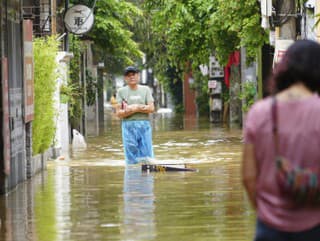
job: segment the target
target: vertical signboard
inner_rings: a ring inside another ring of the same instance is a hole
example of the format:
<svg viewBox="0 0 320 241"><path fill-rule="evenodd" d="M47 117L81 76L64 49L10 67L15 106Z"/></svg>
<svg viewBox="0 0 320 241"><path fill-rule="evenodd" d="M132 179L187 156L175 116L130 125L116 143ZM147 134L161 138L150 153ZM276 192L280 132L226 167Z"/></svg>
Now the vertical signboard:
<svg viewBox="0 0 320 241"><path fill-rule="evenodd" d="M221 67L216 57L214 56L210 56L209 61L209 77L212 79L220 78L224 77L224 70L222 66Z"/></svg>
<svg viewBox="0 0 320 241"><path fill-rule="evenodd" d="M212 55L209 59L209 78L208 87L210 90L210 121L216 123L221 121L221 113L223 108L221 96L222 92L222 83L224 75L224 69L219 63L216 57Z"/></svg>
<svg viewBox="0 0 320 241"><path fill-rule="evenodd" d="M23 23L23 31L24 53L24 107L25 105L24 112L24 119L25 123L32 121L34 117L34 79L33 56L33 48L32 37L33 25L31 20L24 20Z"/></svg>
<svg viewBox="0 0 320 241"><path fill-rule="evenodd" d="M9 95L8 78L8 62L7 58L2 58L1 64L2 66L2 96L2 100L3 118L2 122L3 134L3 139L4 147L3 151L4 157L3 155L4 161L4 173L8 175L9 175L10 171L10 152L11 148L10 143L10 130L9 125L10 127L9 118L9 98L8 93Z"/></svg>

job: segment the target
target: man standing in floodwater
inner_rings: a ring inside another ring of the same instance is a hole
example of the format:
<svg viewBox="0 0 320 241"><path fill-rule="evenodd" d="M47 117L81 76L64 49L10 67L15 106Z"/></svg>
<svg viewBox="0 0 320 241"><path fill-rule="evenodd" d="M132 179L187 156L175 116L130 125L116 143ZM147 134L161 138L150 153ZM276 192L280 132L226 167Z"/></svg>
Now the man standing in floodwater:
<svg viewBox="0 0 320 241"><path fill-rule="evenodd" d="M119 89L117 95L117 100L116 113L118 117L122 119L122 138L124 149L126 164L135 164L139 162L139 158L153 158L152 135L152 130L148 114L154 112L154 100L151 94L151 92L148 86L138 85L140 76L137 68L133 66L130 66L124 69L124 78L127 84L127 85Z"/></svg>

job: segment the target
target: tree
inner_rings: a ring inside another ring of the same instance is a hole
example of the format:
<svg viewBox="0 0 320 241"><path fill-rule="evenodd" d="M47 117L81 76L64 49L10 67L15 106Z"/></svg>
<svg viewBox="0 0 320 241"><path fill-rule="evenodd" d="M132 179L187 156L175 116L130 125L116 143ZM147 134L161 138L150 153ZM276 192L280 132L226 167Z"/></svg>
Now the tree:
<svg viewBox="0 0 320 241"><path fill-rule="evenodd" d="M214 0L183 0L179 1L171 0L146 0L143 7L148 14L151 22L151 37L147 40L153 44L146 50L149 60L154 66L159 79L165 81L174 81L166 77L168 66L176 68L179 71L183 70L187 71L191 71L196 78L193 86L197 91L199 96L204 96L208 93L207 84L208 79L202 76L199 69L199 64L207 64L210 55L215 53L222 65L227 63L230 53L243 47L246 47L248 56L252 61L256 56L257 52L264 43L268 41L267 34L260 26L260 12L259 3L255 0L240 0L236 1ZM188 61L192 65L185 65ZM192 69L185 69L189 67Z"/></svg>
<svg viewBox="0 0 320 241"><path fill-rule="evenodd" d="M210 17L211 27L215 49L215 53L222 64L226 63L230 53L243 47L245 47L247 51L247 56L251 61L255 59L257 52L262 46L262 45L268 41L268 36L264 29L261 28L260 23L260 6L258 1L254 0L245 0L231 1L217 0L217 9Z"/></svg>
<svg viewBox="0 0 320 241"><path fill-rule="evenodd" d="M213 45L211 33L208 31L209 27L209 20L210 14L214 11L214 7L213 1L196 0L192 1L175 1L169 0L159 1L147 0L145 6L151 17L152 25L152 33L157 36L154 43L156 47L160 48L160 52L164 52L170 64L182 69L183 69L187 61L192 61L196 67L201 63L207 63L210 54L210 50L213 50L214 45Z"/></svg>

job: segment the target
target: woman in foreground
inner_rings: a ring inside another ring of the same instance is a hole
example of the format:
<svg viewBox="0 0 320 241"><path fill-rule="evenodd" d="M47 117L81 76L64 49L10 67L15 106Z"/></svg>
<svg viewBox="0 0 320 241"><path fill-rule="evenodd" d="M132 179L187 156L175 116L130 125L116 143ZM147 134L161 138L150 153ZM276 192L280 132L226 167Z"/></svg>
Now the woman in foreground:
<svg viewBox="0 0 320 241"><path fill-rule="evenodd" d="M247 115L244 130L243 164L242 171L243 182L251 203L257 212L257 220L255 241L301 241L320 241L320 206L299 203L281 189L277 176L278 171L275 158L279 153L293 164L303 166L320 168L320 99L316 93L320 90L320 45L314 41L306 40L300 40L291 45L280 62L275 68L270 84L273 95L257 102L250 110ZM274 131L273 102L277 103L276 114L278 145L275 144Z"/></svg>

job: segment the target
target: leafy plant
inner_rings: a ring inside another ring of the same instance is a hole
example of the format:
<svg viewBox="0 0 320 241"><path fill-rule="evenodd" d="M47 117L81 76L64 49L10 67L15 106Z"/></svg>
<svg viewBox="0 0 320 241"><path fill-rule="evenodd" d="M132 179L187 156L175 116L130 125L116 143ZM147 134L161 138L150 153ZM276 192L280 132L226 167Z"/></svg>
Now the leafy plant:
<svg viewBox="0 0 320 241"><path fill-rule="evenodd" d="M49 148L53 141L55 132L55 126L54 119L55 115L54 104L54 93L56 85L57 74L56 70L57 66L56 57L58 50L59 43L54 36L46 38L34 38L34 96L34 106L35 110L33 124L32 136L33 150L33 155L38 154L43 152Z"/></svg>
<svg viewBox="0 0 320 241"><path fill-rule="evenodd" d="M229 103L230 101L230 91L228 87L227 86L223 80L222 82L222 91L221 96L224 103Z"/></svg>
<svg viewBox="0 0 320 241"><path fill-rule="evenodd" d="M241 91L239 94L239 99L242 100L242 109L244 112L248 112L248 111L253 104L254 104L257 92L256 85L254 82L250 81L247 81L241 84Z"/></svg>
<svg viewBox="0 0 320 241"><path fill-rule="evenodd" d="M165 90L169 92L171 94L173 103L174 103L175 109L174 111L177 113L182 113L184 112L183 99L183 93L182 88L183 90L182 82L181 77L180 79L181 74L177 69L168 67L166 73L166 77L161 80L164 85Z"/></svg>
<svg viewBox="0 0 320 241"><path fill-rule="evenodd" d="M216 5L216 10L210 17L213 40L217 57L222 64L226 64L230 53L243 47L245 47L247 51L247 56L251 61L255 59L258 50L264 43L268 41L268 36L264 29L262 29L260 22L260 17L261 19L259 2L255 0L243 0L233 1L217 0Z"/></svg>
<svg viewBox="0 0 320 241"><path fill-rule="evenodd" d="M68 95L68 100L69 106L68 110L69 114L69 119L72 129L79 129L82 113L82 105L83 93L83 89L80 85L80 79L81 53L85 50L81 43L80 39L77 37L72 35L70 39L70 51L72 51L74 55L70 62L70 79L68 79L67 88L63 89L67 91L64 93ZM69 88L70 92L67 92Z"/></svg>
<svg viewBox="0 0 320 241"><path fill-rule="evenodd" d="M88 106L93 105L96 101L96 95L98 88L97 79L93 77L91 72L88 70L86 70L86 98L87 104Z"/></svg>
<svg viewBox="0 0 320 241"><path fill-rule="evenodd" d="M60 90L60 99L61 103L71 103L73 98L77 98L82 96L79 86L75 85L76 84L72 84L68 83L70 84L65 84L61 85Z"/></svg>

